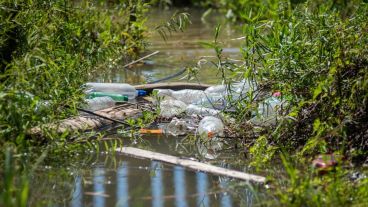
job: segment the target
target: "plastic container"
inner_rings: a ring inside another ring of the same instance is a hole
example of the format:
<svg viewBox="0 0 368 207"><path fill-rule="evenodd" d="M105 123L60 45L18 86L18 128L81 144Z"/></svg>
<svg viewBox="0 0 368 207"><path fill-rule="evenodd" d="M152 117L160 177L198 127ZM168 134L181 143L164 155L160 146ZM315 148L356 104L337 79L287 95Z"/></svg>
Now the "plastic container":
<svg viewBox="0 0 368 207"><path fill-rule="evenodd" d="M206 97L205 91L199 90L183 89L185 90L174 91L171 93L171 97L175 98L177 100L183 101L184 103L189 104L195 103L200 101L201 100Z"/></svg>
<svg viewBox="0 0 368 207"><path fill-rule="evenodd" d="M224 128L224 126L221 120L218 118L211 116L205 116L200 122L197 130L199 135L206 140L214 138L214 137L223 136Z"/></svg>
<svg viewBox="0 0 368 207"><path fill-rule="evenodd" d="M169 118L175 116L176 116L186 111L187 106L184 102L177 100L162 100L160 104L160 116L167 118Z"/></svg>
<svg viewBox="0 0 368 207"><path fill-rule="evenodd" d="M220 112L220 111L213 109L200 106L191 104L186 108L186 114L190 116L194 115L207 116L215 116L219 114Z"/></svg>
<svg viewBox="0 0 368 207"><path fill-rule="evenodd" d="M188 124L185 120L181 120L175 117L176 118L173 118L171 122L167 125L166 129L166 133L168 133L174 136L185 135L188 131Z"/></svg>
<svg viewBox="0 0 368 207"><path fill-rule="evenodd" d="M196 105L203 107L215 109L224 109L226 106L227 101L226 103L225 97L223 94L215 93L206 93L204 97L198 101L193 104Z"/></svg>
<svg viewBox="0 0 368 207"><path fill-rule="evenodd" d="M123 101L128 101L128 97L127 95L123 95L115 93L98 92L92 92L87 95L87 96L89 99L99 97L109 97L113 99L114 101L125 102Z"/></svg>
<svg viewBox="0 0 368 207"><path fill-rule="evenodd" d="M213 159L217 157L217 151L221 150L223 146L223 144L220 140L219 136L222 136L224 131L224 126L221 120L215 117L211 116L205 116L200 122L198 126L197 132L201 138L200 140L197 146L199 147L200 152L205 158L209 159Z"/></svg>
<svg viewBox="0 0 368 207"><path fill-rule="evenodd" d="M104 96L106 97L98 97L91 99L87 99L86 101L87 105L86 105L85 109L89 110L94 111L100 110L115 106L115 101L110 97Z"/></svg>
<svg viewBox="0 0 368 207"><path fill-rule="evenodd" d="M128 99L134 99L136 98L138 94L136 89L132 86L130 84L120 83L98 83L88 82L90 83L86 83L87 88L90 88L97 92L116 93L128 96Z"/></svg>
<svg viewBox="0 0 368 207"><path fill-rule="evenodd" d="M207 93L213 93L222 94L226 93L227 87L224 85L216 85L214 86L209 87L204 91Z"/></svg>
<svg viewBox="0 0 368 207"><path fill-rule="evenodd" d="M276 97L270 97L263 102L259 104L257 113L255 117L254 117L250 120L253 124L260 125L268 126L269 125L275 125L277 122L277 118L280 108L281 110L282 102Z"/></svg>

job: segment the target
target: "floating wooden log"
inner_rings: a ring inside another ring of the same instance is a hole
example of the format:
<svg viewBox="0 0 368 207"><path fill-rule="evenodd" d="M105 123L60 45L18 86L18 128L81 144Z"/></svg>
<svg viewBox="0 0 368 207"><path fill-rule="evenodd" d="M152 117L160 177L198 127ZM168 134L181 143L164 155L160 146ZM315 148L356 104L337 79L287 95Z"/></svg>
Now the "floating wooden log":
<svg viewBox="0 0 368 207"><path fill-rule="evenodd" d="M149 151L131 147L124 147L117 149L117 151L127 155L150 159L164 162L182 166L192 169L219 175L224 176L235 178L243 180L250 181L258 183L265 183L266 179L265 177L260 176L237 171L219 167L204 163L196 161L185 159L181 159L181 158L170 155Z"/></svg>

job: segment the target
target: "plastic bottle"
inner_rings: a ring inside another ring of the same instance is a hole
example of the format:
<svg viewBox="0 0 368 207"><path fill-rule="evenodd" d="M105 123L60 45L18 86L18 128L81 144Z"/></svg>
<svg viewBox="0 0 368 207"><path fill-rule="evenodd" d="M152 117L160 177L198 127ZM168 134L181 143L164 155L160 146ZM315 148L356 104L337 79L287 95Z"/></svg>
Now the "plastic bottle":
<svg viewBox="0 0 368 207"><path fill-rule="evenodd" d="M209 87L204 91L207 93L211 93L224 94L226 92L227 88L225 85L216 85L214 86Z"/></svg>
<svg viewBox="0 0 368 207"><path fill-rule="evenodd" d="M203 107L215 109L222 109L226 107L226 103L227 103L224 95L223 94L215 93L205 93L205 96L201 99L193 104Z"/></svg>
<svg viewBox="0 0 368 207"><path fill-rule="evenodd" d="M88 82L90 83L86 83L87 88L92 88L96 92L116 93L118 94L127 95L128 97L128 99L134 99L136 98L138 94L135 88L129 84L121 83L98 83Z"/></svg>
<svg viewBox="0 0 368 207"><path fill-rule="evenodd" d="M224 126L221 120L215 117L211 116L206 116L199 123L197 131L198 133L202 139L200 139L201 152L206 158L210 159L217 158L216 151L222 150L223 144L220 140L218 136L222 136L224 131Z"/></svg>
<svg viewBox="0 0 368 207"><path fill-rule="evenodd" d="M199 90L183 89L185 90L173 91L172 91L170 96L177 100L179 100L187 104L189 104L197 102L206 97L205 91Z"/></svg>
<svg viewBox="0 0 368 207"><path fill-rule="evenodd" d="M92 99L88 99L86 100L87 106L84 108L88 110L95 111L100 110L115 106L115 101L110 97L104 96L106 97L97 97Z"/></svg>
<svg viewBox="0 0 368 207"><path fill-rule="evenodd" d="M271 125L275 125L277 121L277 116L280 109L282 105L282 103L277 97L271 96L273 97L268 98L263 102L259 104L258 109L257 115L250 120L253 124L267 126Z"/></svg>
<svg viewBox="0 0 368 207"><path fill-rule="evenodd" d="M184 102L177 100L162 100L160 104L160 116L167 118L169 118L178 115L182 113L186 110L187 106Z"/></svg>
<svg viewBox="0 0 368 207"><path fill-rule="evenodd" d="M194 115L207 116L215 116L219 114L220 112L220 111L213 109L200 106L191 104L186 108L186 114L190 116Z"/></svg>
<svg viewBox="0 0 368 207"><path fill-rule="evenodd" d="M205 116L200 122L198 126L198 132L201 137L207 140L215 137L222 136L224 131L224 126L221 120L218 118L211 116Z"/></svg>
<svg viewBox="0 0 368 207"><path fill-rule="evenodd" d="M152 93L155 94L156 94L157 98L157 99L162 100L174 99L175 98L171 97L171 95L173 91L170 89L154 89Z"/></svg>
<svg viewBox="0 0 368 207"><path fill-rule="evenodd" d="M115 93L98 92L92 92L87 95L87 96L89 99L99 97L109 97L113 99L115 101L123 102L124 101L128 101L128 97L127 95L123 95Z"/></svg>
<svg viewBox="0 0 368 207"><path fill-rule="evenodd" d="M187 133L188 129L188 125L186 121L185 120L181 120L175 117L174 117L171 122L167 125L166 130L166 132L174 136L185 135Z"/></svg>

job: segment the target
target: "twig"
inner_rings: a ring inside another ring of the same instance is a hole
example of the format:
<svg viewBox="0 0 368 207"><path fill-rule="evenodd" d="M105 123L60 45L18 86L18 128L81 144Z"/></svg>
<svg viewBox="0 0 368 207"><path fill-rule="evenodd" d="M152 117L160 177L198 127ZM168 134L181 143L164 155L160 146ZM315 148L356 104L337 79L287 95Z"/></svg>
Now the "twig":
<svg viewBox="0 0 368 207"><path fill-rule="evenodd" d="M136 63L147 58L157 54L160 52L158 51L156 51L152 53L136 60L129 63L123 66L123 68L127 68L127 67Z"/></svg>
<svg viewBox="0 0 368 207"><path fill-rule="evenodd" d="M92 115L97 116L104 119L117 123L122 124L127 126L131 126L128 123L114 119L104 116L88 110L79 108L75 108L79 111L81 111Z"/></svg>

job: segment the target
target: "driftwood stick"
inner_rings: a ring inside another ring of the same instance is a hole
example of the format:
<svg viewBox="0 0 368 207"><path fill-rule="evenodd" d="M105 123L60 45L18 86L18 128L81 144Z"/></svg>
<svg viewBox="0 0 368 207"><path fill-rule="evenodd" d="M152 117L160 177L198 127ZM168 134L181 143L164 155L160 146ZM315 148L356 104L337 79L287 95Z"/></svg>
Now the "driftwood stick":
<svg viewBox="0 0 368 207"><path fill-rule="evenodd" d="M145 59L150 57L159 53L159 51L156 51L150 54L140 58L127 64L122 67L125 68L138 62Z"/></svg>
<svg viewBox="0 0 368 207"><path fill-rule="evenodd" d="M96 116L110 121L121 124L127 126L131 126L128 123L114 119L111 118L106 116L101 115L85 109L77 108L78 111L80 111Z"/></svg>
<svg viewBox="0 0 368 207"><path fill-rule="evenodd" d="M148 92L152 92L153 89L167 89L178 90L187 89L204 90L209 87L210 87L210 85L194 83L180 82L171 82L169 83L159 83L151 84L135 85L134 87L138 90L145 90Z"/></svg>
<svg viewBox="0 0 368 207"><path fill-rule="evenodd" d="M259 183L265 183L266 178L261 176L249 174L243 172L227 169L196 161L184 159L177 157L169 155L154 152L140 149L131 147L124 147L117 149L117 151L128 155L155 160L182 166L192 169L219 175L226 176L243 180L251 181Z"/></svg>

